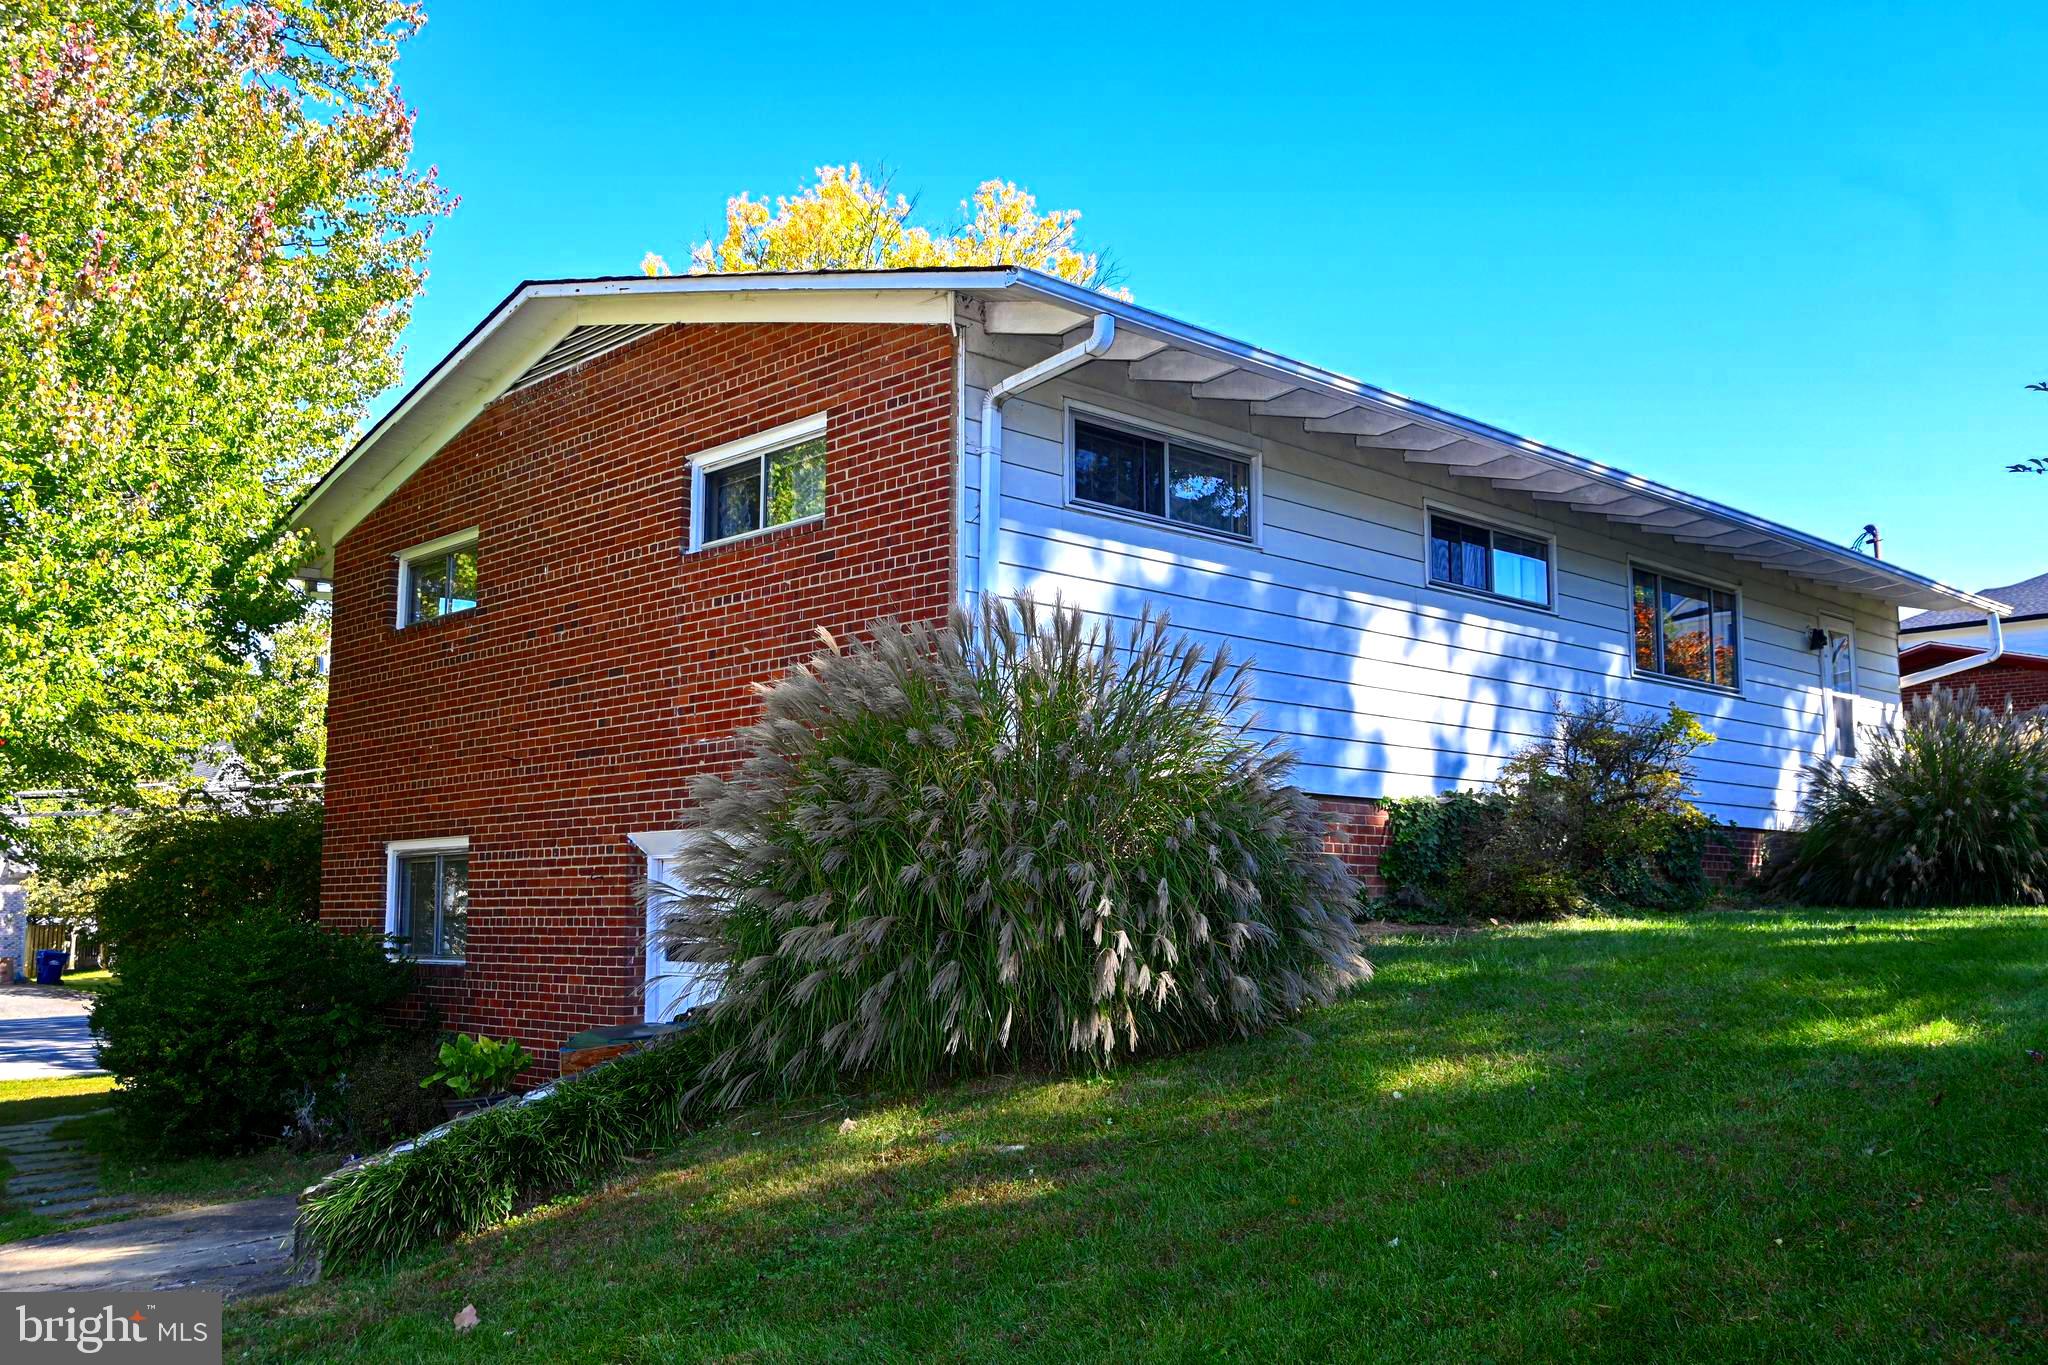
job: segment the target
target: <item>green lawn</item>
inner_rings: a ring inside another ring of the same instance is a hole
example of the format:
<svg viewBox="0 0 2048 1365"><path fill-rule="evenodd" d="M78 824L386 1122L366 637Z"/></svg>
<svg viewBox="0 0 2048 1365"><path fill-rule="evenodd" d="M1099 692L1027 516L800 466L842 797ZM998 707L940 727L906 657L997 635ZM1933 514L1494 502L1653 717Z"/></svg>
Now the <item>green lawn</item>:
<svg viewBox="0 0 2048 1365"><path fill-rule="evenodd" d="M100 969L67 972L61 977L61 982L64 987L84 994L95 995L113 982L114 976L110 970Z"/></svg>
<svg viewBox="0 0 2048 1365"><path fill-rule="evenodd" d="M344 1152L296 1152L274 1147L228 1156L165 1156L130 1140L113 1114L82 1118L57 1126L58 1137L76 1137L101 1159L100 1186L106 1193L130 1196L150 1214L189 1206L298 1193L340 1163Z"/></svg>
<svg viewBox="0 0 2048 1365"><path fill-rule="evenodd" d="M76 1115L107 1107L116 1081L110 1075L0 1081L0 1127L66 1115Z"/></svg>
<svg viewBox="0 0 2048 1365"><path fill-rule="evenodd" d="M1003 1080L867 1108L753 1114L703 1133L626 1182L381 1274L315 1286L231 1310L227 1348L234 1359L664 1361L674 1359L1141 1359L1967 1360L2048 1354L2048 1068L2029 1052L2048 1052L2048 911L1978 910L1911 914L1723 914L1684 918L1589 919L1454 939L1408 938L1379 946L1377 981L1306 1023L1306 1040L1277 1037L1132 1068L1107 1081ZM459 1337L449 1321L468 1302L482 1325Z"/></svg>

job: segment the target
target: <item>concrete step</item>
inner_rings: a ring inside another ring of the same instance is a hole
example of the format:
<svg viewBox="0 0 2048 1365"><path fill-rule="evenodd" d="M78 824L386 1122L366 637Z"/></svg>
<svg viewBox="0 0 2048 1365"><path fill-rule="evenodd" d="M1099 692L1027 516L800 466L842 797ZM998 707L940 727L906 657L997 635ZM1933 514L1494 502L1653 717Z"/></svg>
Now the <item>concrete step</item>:
<svg viewBox="0 0 2048 1365"><path fill-rule="evenodd" d="M51 1172L28 1178L15 1177L8 1181L5 1188L5 1198L18 1203L44 1196L50 1190L80 1190L95 1191L99 1189L96 1171L85 1170Z"/></svg>
<svg viewBox="0 0 2048 1365"><path fill-rule="evenodd" d="M29 1211L53 1218L95 1217L124 1211L133 1207L132 1201L102 1195L95 1191L88 1191L71 1197L50 1199L46 1202L26 1201L21 1205Z"/></svg>

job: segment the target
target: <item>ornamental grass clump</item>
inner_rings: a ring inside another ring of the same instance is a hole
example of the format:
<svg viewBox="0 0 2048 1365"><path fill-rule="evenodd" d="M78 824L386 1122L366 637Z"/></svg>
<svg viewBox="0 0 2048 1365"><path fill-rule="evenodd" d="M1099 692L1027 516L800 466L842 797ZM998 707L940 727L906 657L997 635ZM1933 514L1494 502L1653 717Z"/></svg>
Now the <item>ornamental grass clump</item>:
<svg viewBox="0 0 2048 1365"><path fill-rule="evenodd" d="M2048 898L2048 724L2039 715L1980 705L1973 690L1940 689L1909 704L1898 725L1866 730L1854 766L1823 764L1809 770L1811 786L1804 808L1806 827L1791 843L1790 855L1770 874L1773 886L1784 894L1817 904L1903 906L2044 903Z"/></svg>
<svg viewBox="0 0 2048 1365"><path fill-rule="evenodd" d="M1149 614L1126 630L1027 601L992 605L945 628L881 623L860 643L828 648L765 692L764 719L739 735L745 759L729 777L702 776L675 885L653 890L671 959L712 967L724 986L704 1023L713 1055L702 1085L715 1107L848 1085L917 1086L940 1078L1027 1066L1063 1072L1100 1070L1124 1058L1257 1033L1369 976L1353 918L1358 887L1324 845L1316 808L1286 781L1292 756L1251 734L1246 666L1171 631Z"/></svg>

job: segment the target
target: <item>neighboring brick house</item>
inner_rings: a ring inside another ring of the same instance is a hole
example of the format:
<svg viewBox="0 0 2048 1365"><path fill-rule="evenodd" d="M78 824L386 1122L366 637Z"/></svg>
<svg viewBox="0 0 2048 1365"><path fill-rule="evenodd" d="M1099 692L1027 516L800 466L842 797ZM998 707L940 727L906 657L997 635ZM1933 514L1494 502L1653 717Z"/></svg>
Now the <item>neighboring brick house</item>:
<svg viewBox="0 0 2048 1365"><path fill-rule="evenodd" d="M334 585L323 920L389 933L423 963L420 999L449 1026L517 1036L545 1058L574 1030L669 1015L707 989L647 963L637 886L674 853L691 775L733 762L732 733L756 713L753 689L808 653L820 624L843 634L880 617L937 620L963 598L1028 589L1116 617L1164 607L1178 625L1251 655L1263 728L1297 748L1299 781L1331 814L1330 847L1371 880L1385 839L1380 798L1482 784L1548 724L1553 699L1599 695L1693 708L1721 738L1701 763L1702 804L1747 832L1782 828L1795 817L1800 770L1896 708L1898 607L1999 606L1766 520L1025 270L999 269L549 281L522 285L353 449L296 513L324 550L309 572Z"/></svg>
<svg viewBox="0 0 2048 1365"><path fill-rule="evenodd" d="M1984 596L2004 602L2013 609L2001 621L2005 650L1996 661L1903 689L1902 698L1909 700L1927 695L1936 687L1973 690L1981 702L2026 711L2048 706L2048 572L2015 583L1982 591ZM1906 617L1900 624L1901 667L1909 676L1984 653L1990 645L1988 627L1982 614L1963 610L1935 610Z"/></svg>

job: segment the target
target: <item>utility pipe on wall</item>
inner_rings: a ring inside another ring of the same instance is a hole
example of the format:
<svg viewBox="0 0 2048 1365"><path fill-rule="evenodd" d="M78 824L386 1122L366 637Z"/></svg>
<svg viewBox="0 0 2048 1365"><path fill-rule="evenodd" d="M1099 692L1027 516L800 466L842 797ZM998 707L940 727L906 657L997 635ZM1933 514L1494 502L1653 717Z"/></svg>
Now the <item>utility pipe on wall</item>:
<svg viewBox="0 0 2048 1365"><path fill-rule="evenodd" d="M1996 662L2006 652L2000 617L1995 613L1988 613L1986 617L1989 647L1982 652L1901 677L1899 683L1901 690L1935 681Z"/></svg>
<svg viewBox="0 0 2048 1365"><path fill-rule="evenodd" d="M986 391L981 411L980 431L979 586L984 593L1000 591L998 580L1001 507L1000 475L1002 443L1001 405L1014 395L1055 378L1107 352L1116 338L1115 318L1099 313L1093 320L1088 338L1000 381Z"/></svg>

